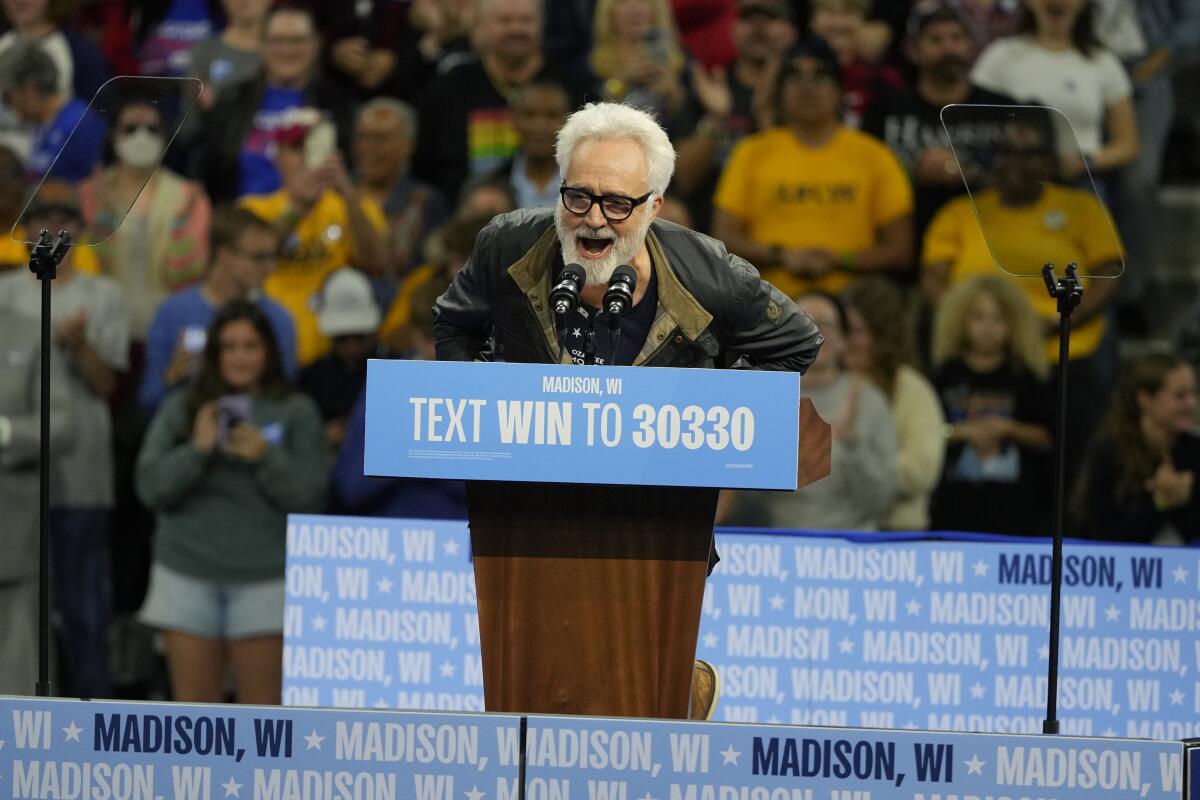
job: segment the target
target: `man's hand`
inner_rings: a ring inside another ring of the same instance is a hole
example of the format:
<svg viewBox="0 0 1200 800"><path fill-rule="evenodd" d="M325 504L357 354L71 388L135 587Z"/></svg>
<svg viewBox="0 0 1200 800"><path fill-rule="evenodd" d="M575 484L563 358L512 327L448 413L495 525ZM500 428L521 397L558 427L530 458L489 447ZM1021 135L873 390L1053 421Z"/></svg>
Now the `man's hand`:
<svg viewBox="0 0 1200 800"><path fill-rule="evenodd" d="M783 265L793 276L810 279L818 279L832 272L837 267L837 257L833 252L825 248L797 248L783 250Z"/></svg>
<svg viewBox="0 0 1200 800"><path fill-rule="evenodd" d="M269 447L259 428L245 422L238 422L230 431L227 440L222 450L230 457L250 463L258 463L265 455Z"/></svg>
<svg viewBox="0 0 1200 800"><path fill-rule="evenodd" d="M366 66L359 77L359 82L362 87L371 90L376 89L388 79L396 68L396 57L391 51L380 49L375 49L368 54Z"/></svg>
<svg viewBox="0 0 1200 800"><path fill-rule="evenodd" d="M209 455L217 444L219 431L216 401L209 401L200 407L194 419L191 442L192 447L202 454Z"/></svg>
<svg viewBox="0 0 1200 800"><path fill-rule="evenodd" d="M717 120L723 121L732 113L733 99L728 83L726 70L722 67L715 67L710 71L697 62L691 66L692 87L707 115Z"/></svg>
<svg viewBox="0 0 1200 800"><path fill-rule="evenodd" d="M944 147L936 146L926 149L921 153L914 171L918 183L925 184L945 185L956 183L961 180L957 163L952 151Z"/></svg>
<svg viewBox="0 0 1200 800"><path fill-rule="evenodd" d="M335 43L332 48L331 55L333 63L344 72L360 80L368 68L370 47L366 38L359 36L342 39Z"/></svg>
<svg viewBox="0 0 1200 800"><path fill-rule="evenodd" d="M1143 82L1151 79L1169 65L1171 58L1171 52L1169 48L1162 47L1153 51L1135 65L1131 72L1133 79L1137 82Z"/></svg>

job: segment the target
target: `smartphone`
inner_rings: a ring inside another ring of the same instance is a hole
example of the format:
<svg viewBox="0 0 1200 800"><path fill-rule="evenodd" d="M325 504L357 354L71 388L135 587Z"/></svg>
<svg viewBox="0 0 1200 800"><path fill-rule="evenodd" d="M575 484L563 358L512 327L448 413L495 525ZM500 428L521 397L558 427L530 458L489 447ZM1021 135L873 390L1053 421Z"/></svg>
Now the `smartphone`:
<svg viewBox="0 0 1200 800"><path fill-rule="evenodd" d="M218 440L222 445L228 441L229 433L236 424L249 421L252 408L252 399L250 395L241 394L223 396L217 399L218 435Z"/></svg>
<svg viewBox="0 0 1200 800"><path fill-rule="evenodd" d="M204 327L196 326L187 326L183 333L183 347L186 352L195 354L203 351L207 340L207 332Z"/></svg>
<svg viewBox="0 0 1200 800"><path fill-rule="evenodd" d="M333 124L327 120L323 120L309 130L305 138L304 145L305 164L308 169L317 169L332 155L336 147L336 130Z"/></svg>

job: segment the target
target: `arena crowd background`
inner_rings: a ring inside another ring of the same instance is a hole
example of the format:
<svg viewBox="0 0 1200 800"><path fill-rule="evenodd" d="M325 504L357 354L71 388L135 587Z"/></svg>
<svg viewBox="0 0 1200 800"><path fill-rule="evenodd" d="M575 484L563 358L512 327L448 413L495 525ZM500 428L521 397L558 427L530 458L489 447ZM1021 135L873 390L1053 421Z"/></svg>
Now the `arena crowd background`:
<svg viewBox="0 0 1200 800"><path fill-rule="evenodd" d="M1053 166L1077 184L1087 166L1122 235L1126 276L1088 289L1093 302L1078 322L1069 368L1075 398L1068 437L1073 535L1085 539L1179 545L1200 542L1200 439L1194 435L1200 314L1196 299L1200 208L1200 0L531 0L222 0L0 0L0 224L9 230L97 89L112 75L199 77L205 89L164 154L178 110L132 94L93 153L74 152L68 181L43 187L15 238L44 226L106 240L121 216L111 199L155 173L117 233L96 249L76 249L55 286L54 537L58 691L69 696L279 702L286 513L457 519L466 516L461 484L362 478L365 359L432 357L431 305L470 253L479 230L497 213L560 202L553 138L565 115L587 100L621 100L653 111L675 141L680 163L660 216L717 236L792 296L805 294L831 354L805 389L836 428L832 477L791 495L747 494L722 498L720 523L831 530L965 531L1048 536L1055 310L1040 284L1001 277L987 256L937 113L945 103L1049 104L1069 116L1086 158ZM6 235L0 245L0 695L30 692L35 636L37 282L26 271L27 247ZM1088 250L1094 230L1057 222L1052 198L1039 198L1030 214L1048 248L1079 246L1097 266L1122 254ZM212 376L239 369L256 399L245 424L220 432ZM221 350L258 347L259 361L223 366Z"/></svg>

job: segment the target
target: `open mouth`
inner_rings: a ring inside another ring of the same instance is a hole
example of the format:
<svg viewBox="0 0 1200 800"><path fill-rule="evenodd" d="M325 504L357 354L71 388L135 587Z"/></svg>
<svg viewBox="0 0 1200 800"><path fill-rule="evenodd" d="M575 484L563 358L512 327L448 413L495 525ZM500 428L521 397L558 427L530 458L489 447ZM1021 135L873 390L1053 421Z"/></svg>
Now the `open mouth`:
<svg viewBox="0 0 1200 800"><path fill-rule="evenodd" d="M599 257L605 254L609 248L613 243L613 239L602 238L582 237L578 237L577 242L582 252L589 257Z"/></svg>

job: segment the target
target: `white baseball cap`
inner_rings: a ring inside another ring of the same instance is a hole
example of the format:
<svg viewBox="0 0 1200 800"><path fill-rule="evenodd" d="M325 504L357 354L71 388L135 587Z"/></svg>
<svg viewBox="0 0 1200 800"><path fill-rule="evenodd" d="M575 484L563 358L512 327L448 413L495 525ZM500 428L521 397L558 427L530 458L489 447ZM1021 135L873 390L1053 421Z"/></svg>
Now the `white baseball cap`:
<svg viewBox="0 0 1200 800"><path fill-rule="evenodd" d="M320 332L326 336L362 335L375 333L381 321L381 312L375 301L370 281L362 272L350 267L345 267L333 273L326 280L317 299L317 321Z"/></svg>

